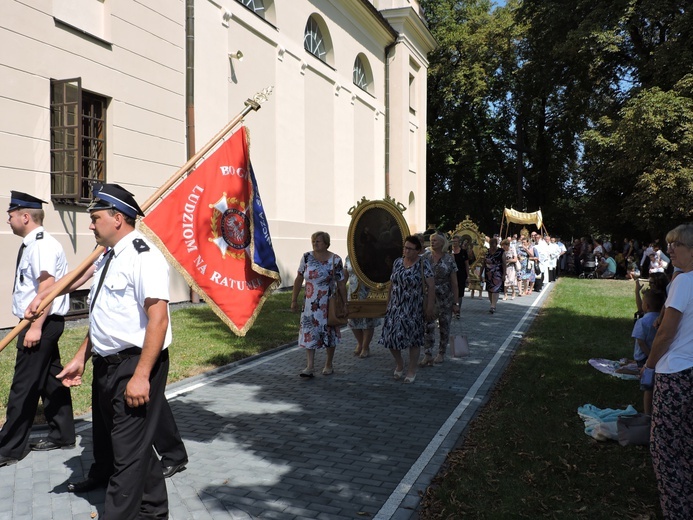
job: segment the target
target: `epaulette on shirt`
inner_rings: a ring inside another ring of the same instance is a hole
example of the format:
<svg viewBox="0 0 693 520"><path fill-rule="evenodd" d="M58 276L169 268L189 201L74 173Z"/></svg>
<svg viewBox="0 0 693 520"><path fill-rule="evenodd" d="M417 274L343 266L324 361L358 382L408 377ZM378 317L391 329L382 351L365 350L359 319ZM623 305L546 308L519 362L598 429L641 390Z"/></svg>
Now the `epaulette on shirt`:
<svg viewBox="0 0 693 520"><path fill-rule="evenodd" d="M36 234L36 240L39 240L44 238L44 236L43 232L40 232Z"/></svg>
<svg viewBox="0 0 693 520"><path fill-rule="evenodd" d="M142 253L150 250L150 248L146 243L145 241L139 238L137 238L133 240L133 244L135 248L138 253Z"/></svg>

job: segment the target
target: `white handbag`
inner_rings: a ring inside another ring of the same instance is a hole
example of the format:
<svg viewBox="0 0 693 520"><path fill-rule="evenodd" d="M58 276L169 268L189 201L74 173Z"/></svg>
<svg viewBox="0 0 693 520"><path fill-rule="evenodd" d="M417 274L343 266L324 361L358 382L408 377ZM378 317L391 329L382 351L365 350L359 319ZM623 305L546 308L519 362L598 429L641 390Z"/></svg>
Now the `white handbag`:
<svg viewBox="0 0 693 520"><path fill-rule="evenodd" d="M470 353L468 341L466 335L452 335L450 338L450 349L452 353L452 357L458 358L468 356Z"/></svg>

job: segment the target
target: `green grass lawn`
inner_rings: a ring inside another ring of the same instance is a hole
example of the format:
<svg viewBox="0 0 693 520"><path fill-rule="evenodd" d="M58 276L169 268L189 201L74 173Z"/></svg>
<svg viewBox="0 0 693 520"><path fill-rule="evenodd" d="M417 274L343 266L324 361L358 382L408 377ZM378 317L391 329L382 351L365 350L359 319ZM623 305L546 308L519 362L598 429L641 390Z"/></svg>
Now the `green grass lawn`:
<svg viewBox="0 0 693 520"><path fill-rule="evenodd" d="M173 334L168 382L171 383L233 362L296 340L298 336L298 316L290 311L291 292L276 292L268 298L250 331L243 337L237 337L205 304L173 310L171 318ZM16 342L12 341L0 355L0 417L4 423L5 409L14 370ZM79 347L86 334L87 326L66 329L60 341L61 358L64 363L70 360ZM72 389L73 406L76 417L89 411L90 405L92 369L88 366L81 386ZM42 410L38 409L37 422L43 422Z"/></svg>
<svg viewBox="0 0 693 520"><path fill-rule="evenodd" d="M529 331L487 405L471 425L463 442L449 457L445 466L424 496L422 519L455 519L464 516L493 519L507 518L600 519L631 518L636 519L658 518L658 497L648 449L644 447L622 447L616 442L599 442L584 434L584 424L577 414L577 407L589 403L601 408L624 408L630 404L642 411L642 397L637 381L626 381L600 373L586 362L593 357L613 359L632 358L633 342L630 338L635 308L633 282L565 279L560 280Z"/></svg>

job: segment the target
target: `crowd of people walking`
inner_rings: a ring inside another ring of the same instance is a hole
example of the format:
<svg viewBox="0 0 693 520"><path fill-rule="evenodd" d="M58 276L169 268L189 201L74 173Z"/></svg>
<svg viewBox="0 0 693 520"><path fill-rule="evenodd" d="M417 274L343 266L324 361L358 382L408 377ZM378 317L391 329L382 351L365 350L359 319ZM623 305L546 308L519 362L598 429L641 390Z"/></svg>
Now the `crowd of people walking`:
<svg viewBox="0 0 693 520"><path fill-rule="evenodd" d="M425 239L422 235L406 236L401 257L395 259L392 265L385 318L351 318L347 321L358 343L353 354L361 358L369 358L376 327L383 323L381 336L376 342L389 350L395 363L393 378L412 384L416 379L417 367L429 367L443 363L448 353L453 320L460 319L460 308L466 290L474 291L471 280L487 292L490 304L489 313L495 314L501 294L505 300L529 294L537 287L537 280L552 274L560 249L553 258L549 240L533 233L531 240L527 237L510 237L499 243L499 237L489 238L482 249L484 256L477 259L469 239L454 235L449 243L444 233L434 232L429 237L431 247L424 248ZM298 345L306 350L306 367L298 374L305 379L313 378L316 351L325 349L326 355L323 376L335 373L333 363L335 348L341 337L340 325L329 323L330 300L336 298L343 302L366 299L370 289L357 275L349 257L344 262L340 256L329 251L330 235L319 230L310 237L313 249L302 256L293 286L291 310L301 313ZM538 242L545 242L547 251L543 256L539 252L543 246ZM474 263L481 267L472 273ZM406 349L408 353L407 360L402 354Z"/></svg>
<svg viewBox="0 0 693 520"><path fill-rule="evenodd" d="M526 235L522 234L509 236L500 241L500 253L496 245L501 238L497 237L489 239L489 248L486 257L485 281L491 303L490 313L495 313L497 297L492 297L490 294L503 292L503 301L531 294L535 290L540 292L545 284L555 282L561 272L566 272L560 269L560 263L567 250L559 238L533 233Z"/></svg>
<svg viewBox="0 0 693 520"><path fill-rule="evenodd" d="M561 238L535 232L504 237L484 237L483 257L477 258L468 237L453 236L450 243L444 233L434 232L429 236L430 247L425 250L423 235L406 237L402 257L395 260L392 266L387 307L384 320L376 318L351 318L348 323L357 340L354 356L369 358L376 328L384 321L382 336L376 341L390 350L395 361L394 377L409 383L416 381L416 366L425 367L444 362L450 339L450 329L453 319L460 318L460 308L466 289L474 296L475 290L485 290L488 296L490 315L498 312L498 300L508 301L538 292L563 275L580 275L592 266L603 278L623 277L638 278L642 273L665 274L673 268L669 258L654 242L642 250L636 240L624 239L622 247L616 247L608 239L584 237L565 245ZM341 337L340 326L328 323L329 300L333 296L346 304L348 299L365 299L370 289L356 274L348 257L346 261L329 250L330 238L328 233L320 231L311 236L313 249L302 256L293 287L291 307L294 312L301 311L299 345L306 349L306 366L299 375L304 378L314 377L315 350L326 349L326 358L322 373L329 376L333 373L334 350ZM406 372L402 351L409 349L409 363ZM305 282L303 300L298 299Z"/></svg>

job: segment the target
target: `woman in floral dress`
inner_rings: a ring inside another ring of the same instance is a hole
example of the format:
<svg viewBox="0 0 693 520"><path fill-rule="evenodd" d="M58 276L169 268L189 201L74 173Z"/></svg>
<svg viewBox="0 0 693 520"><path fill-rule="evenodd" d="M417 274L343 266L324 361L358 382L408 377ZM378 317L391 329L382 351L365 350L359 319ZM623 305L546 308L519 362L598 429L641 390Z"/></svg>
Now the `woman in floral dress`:
<svg viewBox="0 0 693 520"><path fill-rule="evenodd" d="M450 326L453 310L459 314L459 291L457 275L458 268L453 255L445 252L447 248L447 240L441 233L435 233L430 237L431 249L423 256L430 261L434 274L434 280L436 297L434 318L426 323L424 357L419 365L423 367L443 363L447 345L449 341ZM438 354L434 359L432 353L435 341L436 320L438 322L439 334L439 340Z"/></svg>
<svg viewBox="0 0 693 520"><path fill-rule="evenodd" d="M524 295L529 286L530 273L529 264L529 253L527 249L528 244L527 240L523 238L517 249L517 256L521 265L520 269L517 273L518 291L518 296Z"/></svg>
<svg viewBox="0 0 693 520"><path fill-rule="evenodd" d="M533 291L536 280L535 264L539 262L538 253L532 243L529 239L523 239L523 247L528 255L528 260L526 269L523 269L523 279L525 279L527 283L525 295L531 295Z"/></svg>
<svg viewBox="0 0 693 520"><path fill-rule="evenodd" d="M403 257L396 259L393 265L388 303L380 343L389 349L396 363L393 379L400 380L404 374L404 362L401 350L409 349L409 362L404 383L413 383L415 379L420 349L424 342L425 319L431 319L435 298L435 290L433 274L430 264L426 259L419 256L422 246L418 237L408 236L405 240ZM427 306L428 315L424 316L423 286L425 282L427 288L428 298Z"/></svg>
<svg viewBox="0 0 693 520"><path fill-rule="evenodd" d="M504 292L503 300L506 301L508 296L508 292L511 292L511 299L515 299L515 294L518 283L518 275L516 265L518 258L515 249L511 247L510 240L506 238L501 243L501 247L504 251L505 267Z"/></svg>
<svg viewBox="0 0 693 520"><path fill-rule="evenodd" d="M314 374L314 366L315 350L325 348L327 353L323 375L333 375L333 360L336 346L342 337L339 327L327 326L328 308L328 300L336 286L340 298L346 303L346 277L341 258L329 251L330 237L328 233L319 231L311 236L313 251L305 253L301 260L293 287L291 311L298 312L298 296L305 279L305 299L300 321L299 346L306 349L307 366L299 375L305 378L312 378Z"/></svg>

